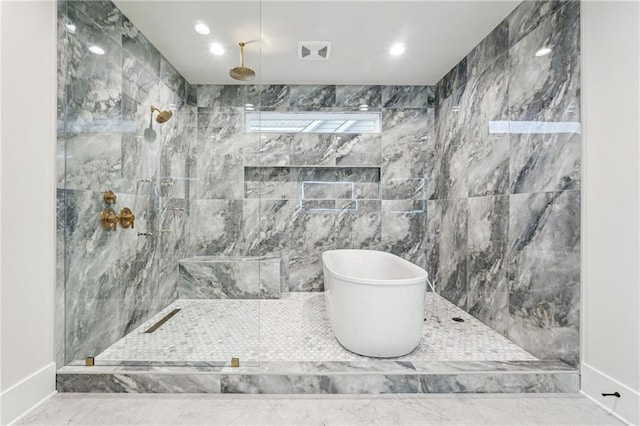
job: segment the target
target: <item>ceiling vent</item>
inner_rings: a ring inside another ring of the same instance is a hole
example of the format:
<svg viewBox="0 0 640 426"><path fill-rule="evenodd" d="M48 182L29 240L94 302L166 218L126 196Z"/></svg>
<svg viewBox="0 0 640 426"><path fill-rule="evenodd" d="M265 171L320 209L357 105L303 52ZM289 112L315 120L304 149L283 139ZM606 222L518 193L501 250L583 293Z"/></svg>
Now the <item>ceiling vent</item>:
<svg viewBox="0 0 640 426"><path fill-rule="evenodd" d="M304 41L298 43L298 58L302 60L321 61L329 59L331 52L331 42L325 41Z"/></svg>

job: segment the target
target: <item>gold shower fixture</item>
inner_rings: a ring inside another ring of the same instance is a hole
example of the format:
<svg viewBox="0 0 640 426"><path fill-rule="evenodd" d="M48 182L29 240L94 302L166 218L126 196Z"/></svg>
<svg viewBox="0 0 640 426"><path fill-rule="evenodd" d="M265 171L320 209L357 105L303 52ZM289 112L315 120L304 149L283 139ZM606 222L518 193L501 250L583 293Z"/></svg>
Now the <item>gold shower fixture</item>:
<svg viewBox="0 0 640 426"><path fill-rule="evenodd" d="M236 80L243 81L249 81L255 79L255 71L251 69L244 66L244 46L247 44L244 42L240 42L239 44L241 55L241 66L232 68L229 72L230 77Z"/></svg>
<svg viewBox="0 0 640 426"><path fill-rule="evenodd" d="M151 112L153 115L153 112L158 112L158 116L156 118L156 122L160 124L164 123L171 119L173 113L169 110L161 110L155 106L151 106Z"/></svg>

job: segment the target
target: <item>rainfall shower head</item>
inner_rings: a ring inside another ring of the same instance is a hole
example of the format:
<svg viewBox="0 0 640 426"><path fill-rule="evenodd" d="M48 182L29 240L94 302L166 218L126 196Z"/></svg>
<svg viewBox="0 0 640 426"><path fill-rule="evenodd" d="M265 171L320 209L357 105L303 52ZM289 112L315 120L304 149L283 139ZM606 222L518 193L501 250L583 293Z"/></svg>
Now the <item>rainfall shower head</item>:
<svg viewBox="0 0 640 426"><path fill-rule="evenodd" d="M241 55L241 66L232 68L229 73L230 77L236 80L243 81L248 81L254 79L255 75L255 71L251 69L244 66L244 47L246 43L242 42L239 43Z"/></svg>
<svg viewBox="0 0 640 426"><path fill-rule="evenodd" d="M171 119L173 113L169 110L161 110L154 106L151 106L152 115L154 111L158 111L158 115L156 118L156 122L160 124L164 123Z"/></svg>

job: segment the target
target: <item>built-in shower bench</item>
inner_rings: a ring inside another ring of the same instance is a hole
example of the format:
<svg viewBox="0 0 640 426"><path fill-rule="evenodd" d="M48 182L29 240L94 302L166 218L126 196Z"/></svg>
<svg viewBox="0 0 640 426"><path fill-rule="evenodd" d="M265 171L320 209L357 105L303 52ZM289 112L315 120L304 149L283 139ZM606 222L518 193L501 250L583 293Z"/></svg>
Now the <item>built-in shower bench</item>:
<svg viewBox="0 0 640 426"><path fill-rule="evenodd" d="M280 257L222 256L201 256L179 260L178 297L182 299L275 299L280 298L282 291L288 290L287 270Z"/></svg>

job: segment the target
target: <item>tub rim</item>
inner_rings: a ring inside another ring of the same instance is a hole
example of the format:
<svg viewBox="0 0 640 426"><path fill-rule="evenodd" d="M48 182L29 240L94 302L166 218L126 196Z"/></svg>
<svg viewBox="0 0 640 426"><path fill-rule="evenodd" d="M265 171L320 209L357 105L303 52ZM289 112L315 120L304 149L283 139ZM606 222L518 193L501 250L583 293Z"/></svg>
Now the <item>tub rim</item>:
<svg viewBox="0 0 640 426"><path fill-rule="evenodd" d="M428 278L428 272L424 269L417 265L392 253L387 252L380 250L354 249L335 249L322 252L322 261L323 265L332 276L344 281L355 284L379 286L395 286L425 284ZM338 273L327 264L325 254L339 252L341 251L345 252L349 251L354 252L370 252L381 253L386 256L391 256L400 261L400 263L409 265L412 269L416 269L416 272L419 272L419 276L411 278L399 279L388 279L384 280L378 279L366 279L345 275Z"/></svg>

